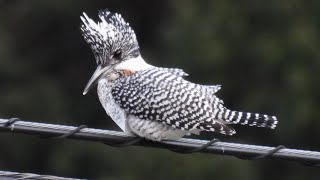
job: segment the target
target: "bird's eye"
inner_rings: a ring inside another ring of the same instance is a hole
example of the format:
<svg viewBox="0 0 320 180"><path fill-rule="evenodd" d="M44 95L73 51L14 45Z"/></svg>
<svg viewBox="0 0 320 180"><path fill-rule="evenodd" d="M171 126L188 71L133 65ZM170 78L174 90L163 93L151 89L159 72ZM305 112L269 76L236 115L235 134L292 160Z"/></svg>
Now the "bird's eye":
<svg viewBox="0 0 320 180"><path fill-rule="evenodd" d="M123 52L119 49L115 51L113 55L114 58L119 60L120 58L121 60L122 53Z"/></svg>

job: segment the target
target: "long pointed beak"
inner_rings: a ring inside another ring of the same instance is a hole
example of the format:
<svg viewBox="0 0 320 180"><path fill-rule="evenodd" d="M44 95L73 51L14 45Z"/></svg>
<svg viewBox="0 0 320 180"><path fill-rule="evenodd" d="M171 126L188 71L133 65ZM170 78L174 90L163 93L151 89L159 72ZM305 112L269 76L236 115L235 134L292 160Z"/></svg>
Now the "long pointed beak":
<svg viewBox="0 0 320 180"><path fill-rule="evenodd" d="M89 91L91 87L95 85L103 73L104 72L104 68L100 67L102 66L100 64L96 69L89 81L86 86L83 92L83 95L86 95L88 91Z"/></svg>

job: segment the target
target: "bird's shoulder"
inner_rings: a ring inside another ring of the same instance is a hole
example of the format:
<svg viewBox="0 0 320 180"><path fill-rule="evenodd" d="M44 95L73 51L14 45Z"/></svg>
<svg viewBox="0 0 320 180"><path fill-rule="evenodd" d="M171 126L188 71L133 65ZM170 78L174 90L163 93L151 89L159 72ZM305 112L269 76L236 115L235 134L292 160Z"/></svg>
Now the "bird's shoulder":
<svg viewBox="0 0 320 180"><path fill-rule="evenodd" d="M186 75L183 70L179 69L171 68L166 68L152 67L147 69L138 71L127 76L124 76L114 81L113 90L115 96L118 90L122 92L126 91L135 90L142 90L145 88L151 89L155 90L155 88L159 90L159 88L164 89L170 88L172 86L178 86L178 84L190 83L182 78L182 77Z"/></svg>
<svg viewBox="0 0 320 180"><path fill-rule="evenodd" d="M196 92L202 95L206 96L210 99L215 93L221 89L221 85L204 85L193 83L184 79L184 75L185 76L189 75L181 69L175 68L152 67L147 69L136 72L127 76L125 76L116 80L113 87L114 91L118 89L122 91L127 91L131 89L138 89L142 90L145 88L153 88L153 91L159 90L163 90L188 91L188 93L192 92Z"/></svg>

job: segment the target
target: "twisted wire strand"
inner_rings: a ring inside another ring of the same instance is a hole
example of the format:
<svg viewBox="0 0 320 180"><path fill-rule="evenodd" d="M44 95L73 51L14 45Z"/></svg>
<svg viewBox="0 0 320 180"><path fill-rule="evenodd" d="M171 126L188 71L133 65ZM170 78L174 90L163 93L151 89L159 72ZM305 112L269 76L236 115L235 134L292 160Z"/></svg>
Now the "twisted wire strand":
<svg viewBox="0 0 320 180"><path fill-rule="evenodd" d="M77 127L42 123L23 121L16 118L10 119L0 119L0 131L37 135L43 137L54 139L60 139L69 138L100 142L105 144L117 147L122 147L136 145L150 147L165 148L175 152L185 154L199 152L234 156L238 158L247 160L266 159L278 159L298 162L304 165L320 167L320 152L294 149L289 149L282 145L274 147L244 144L223 142L217 139L214 139L210 141L182 138L178 140L156 142L148 141L142 138L116 131L105 130L88 128L84 125Z"/></svg>
<svg viewBox="0 0 320 180"><path fill-rule="evenodd" d="M83 179L68 178L55 176L47 175L42 175L30 173L22 173L6 171L0 171L0 179L5 180L40 180L85 180Z"/></svg>

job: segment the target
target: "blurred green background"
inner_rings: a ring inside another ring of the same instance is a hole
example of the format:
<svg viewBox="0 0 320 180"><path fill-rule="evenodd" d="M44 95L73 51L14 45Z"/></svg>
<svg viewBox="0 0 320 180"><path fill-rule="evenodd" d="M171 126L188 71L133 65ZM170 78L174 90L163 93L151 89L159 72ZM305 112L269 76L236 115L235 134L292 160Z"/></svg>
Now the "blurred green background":
<svg viewBox="0 0 320 180"><path fill-rule="evenodd" d="M120 12L134 29L140 44L142 55L149 63L160 66L181 68L191 75L187 79L194 82L205 84L222 84L222 89L218 94L230 109L274 114L278 116L279 124L276 130L272 130L235 126L237 134L232 137L206 133L196 138L207 139L215 137L225 141L265 145L277 145L282 144L292 148L320 150L319 140L320 134L320 81L319 77L320 63L320 1L287 0L257 1L234 1L230 0L212 1L124 1L88 1L0 0L0 117L18 117L24 120L77 126L83 124L96 128L120 130L105 113L98 100L95 90L89 92L88 96L82 96L83 89L95 69L95 61L90 49L83 39L79 30L80 16L83 11L97 20L97 11L107 8L113 12ZM283 161L271 160L246 161L226 156L203 154L180 155L166 150L139 147L113 148L99 143L71 140L47 140L25 135L0 133L0 170L36 173L70 177L102 179L229 179L248 180L259 179L263 180L278 179L319 179L320 173L318 169Z"/></svg>

